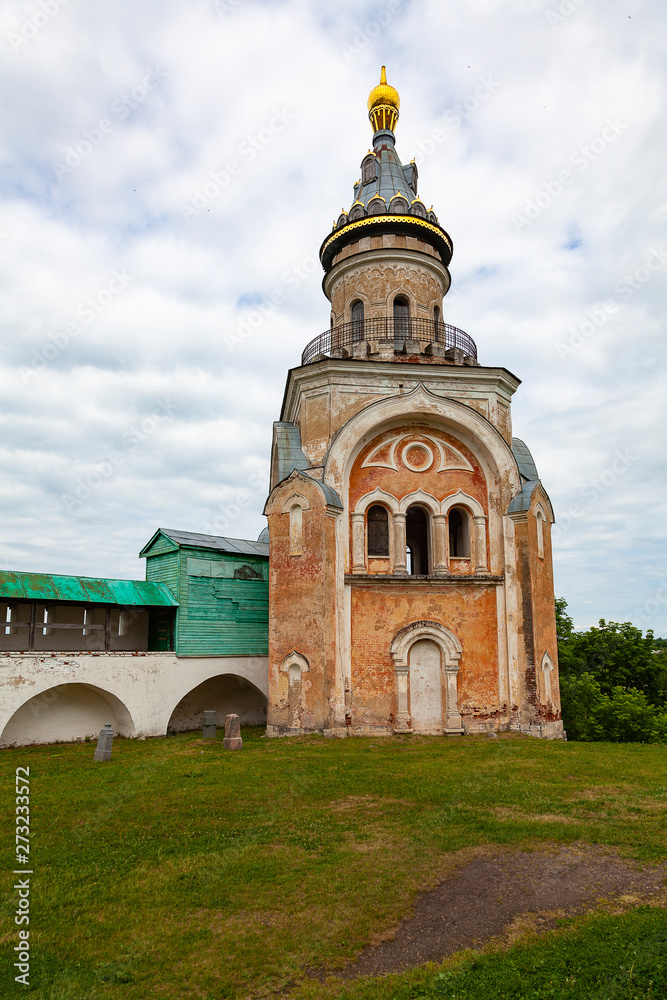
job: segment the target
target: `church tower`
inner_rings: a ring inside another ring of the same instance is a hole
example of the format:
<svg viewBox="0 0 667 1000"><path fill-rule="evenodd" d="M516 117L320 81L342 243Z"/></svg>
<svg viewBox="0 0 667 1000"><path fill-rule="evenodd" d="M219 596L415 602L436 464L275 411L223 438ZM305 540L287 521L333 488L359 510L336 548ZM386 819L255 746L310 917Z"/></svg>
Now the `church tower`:
<svg viewBox="0 0 667 1000"><path fill-rule="evenodd" d="M330 328L306 345L300 367L289 371L280 421L274 425L270 492L265 511L269 520L270 572L268 736L320 732L326 735L420 733L455 735L510 729L548 738L562 738L551 551L552 509L527 446L512 436L510 401L520 382L508 369L480 366L473 338L444 321L443 301L449 288L452 240L419 196L417 164L402 165L394 142L401 100L382 67L381 81L368 98L374 148L365 155L349 212L343 211L320 248L324 291L331 304Z"/></svg>

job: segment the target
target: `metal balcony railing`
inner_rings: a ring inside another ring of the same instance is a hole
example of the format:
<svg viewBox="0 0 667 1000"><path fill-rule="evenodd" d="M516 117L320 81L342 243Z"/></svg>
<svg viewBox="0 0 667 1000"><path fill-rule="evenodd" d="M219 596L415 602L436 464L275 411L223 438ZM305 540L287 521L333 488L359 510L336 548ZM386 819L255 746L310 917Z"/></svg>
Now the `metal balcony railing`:
<svg viewBox="0 0 667 1000"><path fill-rule="evenodd" d="M397 354L414 352L417 346L422 354L430 344L438 344L446 350L456 349L476 361L477 351L475 342L467 333L449 324L421 318L377 317L345 323L326 331L309 342L302 354L302 366L324 356L331 356L333 350L339 358L353 354L355 344L365 342L371 345L370 355L387 348Z"/></svg>

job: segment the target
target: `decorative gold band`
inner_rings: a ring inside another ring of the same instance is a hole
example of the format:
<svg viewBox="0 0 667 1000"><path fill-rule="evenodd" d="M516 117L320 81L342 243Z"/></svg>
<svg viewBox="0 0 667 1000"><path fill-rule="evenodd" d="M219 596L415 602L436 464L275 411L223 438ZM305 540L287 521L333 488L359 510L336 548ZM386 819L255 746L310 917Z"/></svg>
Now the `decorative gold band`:
<svg viewBox="0 0 667 1000"><path fill-rule="evenodd" d="M377 215L371 216L349 223L331 235L321 248L320 255L324 253L329 245L340 237L339 236L356 228L379 223L397 223L395 222L408 223L426 229L436 234L439 238L444 240L451 251L453 250L450 242L443 230L424 220L416 217L402 214L400 215L393 215Z"/></svg>

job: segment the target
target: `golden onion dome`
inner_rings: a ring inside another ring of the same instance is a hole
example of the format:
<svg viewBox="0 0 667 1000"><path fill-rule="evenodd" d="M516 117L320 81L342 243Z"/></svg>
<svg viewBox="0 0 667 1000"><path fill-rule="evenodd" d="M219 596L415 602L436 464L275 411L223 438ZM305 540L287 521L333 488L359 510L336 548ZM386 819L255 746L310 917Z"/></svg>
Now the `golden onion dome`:
<svg viewBox="0 0 667 1000"><path fill-rule="evenodd" d="M399 116L400 98L396 89L387 83L385 66L382 66L380 84L373 88L368 99L368 106L369 116L375 131L386 129L393 131Z"/></svg>

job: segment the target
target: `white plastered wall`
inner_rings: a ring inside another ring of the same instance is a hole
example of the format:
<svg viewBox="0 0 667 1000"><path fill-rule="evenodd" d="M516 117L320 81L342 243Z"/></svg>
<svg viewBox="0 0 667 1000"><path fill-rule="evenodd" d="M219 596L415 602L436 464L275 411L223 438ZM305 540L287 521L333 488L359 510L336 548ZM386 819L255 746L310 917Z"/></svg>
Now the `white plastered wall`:
<svg viewBox="0 0 667 1000"><path fill-rule="evenodd" d="M131 736L160 736L165 734L173 711L182 699L205 681L223 675L233 675L246 681L266 698L268 694L268 658L259 656L219 657L178 657L173 653L88 653L25 654L9 653L0 655L0 746L83 738L92 725L100 729L104 722L111 722L118 733ZM96 725L104 712L108 716Z"/></svg>

